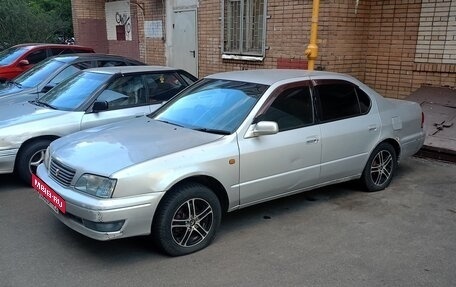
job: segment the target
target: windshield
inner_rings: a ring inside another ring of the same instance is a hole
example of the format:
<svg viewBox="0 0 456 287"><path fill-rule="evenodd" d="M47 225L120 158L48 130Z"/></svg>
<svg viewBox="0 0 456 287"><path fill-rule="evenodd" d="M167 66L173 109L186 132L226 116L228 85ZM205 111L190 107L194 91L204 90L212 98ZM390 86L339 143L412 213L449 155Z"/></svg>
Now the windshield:
<svg viewBox="0 0 456 287"><path fill-rule="evenodd" d="M13 81L19 84L23 87L30 88L35 87L45 80L50 75L64 65L65 63L51 59L47 61L42 62L36 65L32 68L14 79Z"/></svg>
<svg viewBox="0 0 456 287"><path fill-rule="evenodd" d="M51 106L56 109L61 110L73 111L78 109L82 105L106 82L107 82L112 75L99 73L87 72L84 71L72 77L71 77L55 87L41 97L38 101L48 106Z"/></svg>
<svg viewBox="0 0 456 287"><path fill-rule="evenodd" d="M11 47L11 48L4 50L0 52L0 65L8 65L12 63L27 51L28 49L24 47Z"/></svg>
<svg viewBox="0 0 456 287"><path fill-rule="evenodd" d="M236 130L259 99L269 86L258 84L227 80L209 79L204 79L191 88L172 100L156 113L152 115L153 119L197 130L222 134L231 134Z"/></svg>

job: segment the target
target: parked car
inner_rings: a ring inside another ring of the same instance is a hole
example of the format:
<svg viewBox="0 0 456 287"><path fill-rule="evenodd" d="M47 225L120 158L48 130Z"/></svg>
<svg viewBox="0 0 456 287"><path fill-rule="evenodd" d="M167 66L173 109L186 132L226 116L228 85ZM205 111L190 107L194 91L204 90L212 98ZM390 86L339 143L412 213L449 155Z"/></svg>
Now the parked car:
<svg viewBox="0 0 456 287"><path fill-rule="evenodd" d="M182 70L167 67L149 66L128 66L120 67L87 69L66 80L35 101L12 104L7 106L0 106L0 173L10 173L14 171L19 175L21 179L30 184L31 174L43 160L45 151L50 142L60 137L80 130L150 113L170 98L196 80L194 76Z"/></svg>
<svg viewBox="0 0 456 287"><path fill-rule="evenodd" d="M416 103L384 98L359 81L346 75L326 72L291 70L250 70L214 74L196 83L150 115L73 134L54 141L46 152L44 164L40 165L31 183L60 220L72 229L94 239L103 240L150 234L162 249L170 255L184 255L204 248L213 240L220 223L222 213L318 187L349 180L359 179L368 191L382 190L390 184L400 159L410 156L419 150L424 141L423 116L420 106Z"/></svg>
<svg viewBox="0 0 456 287"><path fill-rule="evenodd" d="M74 45L52 44L33 44L29 43L27 44L22 44L13 46L0 52L0 80L3 81L12 79L27 70L31 68L36 64L49 57L57 55L79 53L94 53L94 49L87 47Z"/></svg>
<svg viewBox="0 0 456 287"><path fill-rule="evenodd" d="M85 69L99 67L125 66L136 65L147 65L139 61L115 55L88 53L83 54L76 54L57 56L53 57L41 62L19 76L0 85L0 105L2 105L32 100L38 97L43 93L48 91L61 82L80 71Z"/></svg>

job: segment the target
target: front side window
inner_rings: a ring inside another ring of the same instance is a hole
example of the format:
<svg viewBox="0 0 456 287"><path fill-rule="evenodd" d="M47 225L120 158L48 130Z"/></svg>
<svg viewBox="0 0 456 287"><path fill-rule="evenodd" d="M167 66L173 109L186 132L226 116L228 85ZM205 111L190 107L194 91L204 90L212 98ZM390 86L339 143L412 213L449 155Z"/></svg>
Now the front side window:
<svg viewBox="0 0 456 287"><path fill-rule="evenodd" d="M295 87L286 89L278 95L267 110L263 114L258 117L257 121L272 121L277 123L280 131L289 130L309 125L314 122L314 117L311 97L309 85L302 87Z"/></svg>
<svg viewBox="0 0 456 287"><path fill-rule="evenodd" d="M267 5L266 0L224 0L222 9L223 29L223 54L226 55L253 56L258 56L263 57L265 50L266 9Z"/></svg>
<svg viewBox="0 0 456 287"><path fill-rule="evenodd" d="M31 52L26 58L29 62L29 64L35 64L47 58L47 56L46 49L39 49L39 50Z"/></svg>
<svg viewBox="0 0 456 287"><path fill-rule="evenodd" d="M98 97L97 101L104 101L108 102L108 109L110 110L146 104L146 89L141 75L134 75L132 76L123 76L118 78L111 83Z"/></svg>
<svg viewBox="0 0 456 287"><path fill-rule="evenodd" d="M183 92L178 96L173 99L151 116L157 120L201 131L222 134L231 134L236 130L269 86L259 84L236 81L213 79L204 79Z"/></svg>

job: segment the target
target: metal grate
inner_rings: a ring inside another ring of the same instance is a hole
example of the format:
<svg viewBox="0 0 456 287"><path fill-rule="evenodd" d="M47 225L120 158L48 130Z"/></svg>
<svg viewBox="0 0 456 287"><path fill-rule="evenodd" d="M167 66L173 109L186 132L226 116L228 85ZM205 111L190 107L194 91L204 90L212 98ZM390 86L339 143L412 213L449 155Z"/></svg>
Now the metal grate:
<svg viewBox="0 0 456 287"><path fill-rule="evenodd" d="M223 52L226 53L244 55L262 55L264 51L265 41L264 37L265 20L265 5L266 0L225 0L223 8L223 33L224 41Z"/></svg>
<svg viewBox="0 0 456 287"><path fill-rule="evenodd" d="M51 178L55 180L60 184L65 187L69 186L75 174L75 170L70 168L59 162L53 159L51 159L50 167L49 172Z"/></svg>

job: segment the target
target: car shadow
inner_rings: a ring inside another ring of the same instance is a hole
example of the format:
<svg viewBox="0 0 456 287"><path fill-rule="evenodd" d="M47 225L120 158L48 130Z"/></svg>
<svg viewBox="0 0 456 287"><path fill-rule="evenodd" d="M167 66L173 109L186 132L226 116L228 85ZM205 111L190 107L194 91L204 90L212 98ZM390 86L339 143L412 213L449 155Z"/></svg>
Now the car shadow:
<svg viewBox="0 0 456 287"><path fill-rule="evenodd" d="M223 238L242 231L251 229L272 219L278 219L302 213L305 209L317 207L321 204L332 204L346 208L351 208L366 199L361 187L357 180L343 183L336 184L269 201L228 213L223 216L221 225L216 240L212 245L216 246L218 241L223 243ZM120 239L109 241L98 241L87 237L67 227L57 219L49 220L49 230L56 237L53 243L59 245L68 253L83 254L83 257L89 257L102 263L117 264L121 265L146 260L157 261L170 257L165 254L154 245L151 236L144 236ZM413 168L407 165L399 167L395 180L399 179ZM20 185L20 181L12 179L8 184L15 185ZM205 249L199 252L210 252Z"/></svg>
<svg viewBox="0 0 456 287"><path fill-rule="evenodd" d="M291 215L309 207L344 197L348 197L354 193L358 192L357 184L353 182L349 182L321 188L274 200L246 208L224 215L217 237L213 245L216 246L217 242L217 238L221 238L234 232L238 232L242 229L249 229L257 224L261 224L265 221ZM73 252L82 253L86 256L93 257L92 259L113 264L119 264L132 263L144 260L161 260L164 258L170 258L154 245L151 236L145 236L121 239L109 241L97 241L80 234L67 227L55 218L52 228L58 237L66 244L71 241L71 248ZM66 247L67 253L69 246Z"/></svg>

